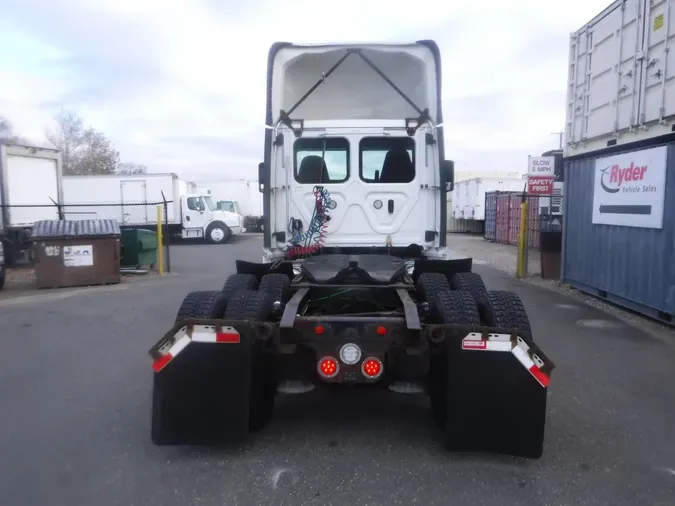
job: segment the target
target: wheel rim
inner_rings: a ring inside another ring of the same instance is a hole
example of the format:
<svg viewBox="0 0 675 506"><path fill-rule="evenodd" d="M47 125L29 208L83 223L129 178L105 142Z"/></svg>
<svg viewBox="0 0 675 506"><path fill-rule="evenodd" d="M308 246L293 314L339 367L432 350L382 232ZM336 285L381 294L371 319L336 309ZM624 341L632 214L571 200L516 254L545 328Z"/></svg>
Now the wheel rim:
<svg viewBox="0 0 675 506"><path fill-rule="evenodd" d="M218 242L222 241L224 239L225 235L224 230L220 228L216 227L211 230L211 234L210 234L213 241Z"/></svg>

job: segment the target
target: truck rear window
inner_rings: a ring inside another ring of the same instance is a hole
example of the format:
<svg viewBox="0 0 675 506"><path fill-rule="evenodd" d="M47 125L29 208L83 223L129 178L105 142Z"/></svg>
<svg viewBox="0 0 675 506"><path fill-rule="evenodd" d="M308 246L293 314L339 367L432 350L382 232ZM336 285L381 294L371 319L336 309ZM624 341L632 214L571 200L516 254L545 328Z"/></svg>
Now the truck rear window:
<svg viewBox="0 0 675 506"><path fill-rule="evenodd" d="M415 178L415 144L413 139L409 137L368 137L361 139L359 146L359 154L360 176L365 183L411 183Z"/></svg>
<svg viewBox="0 0 675 506"><path fill-rule="evenodd" d="M296 182L303 184L324 184L345 182L349 176L349 141L344 138L300 138L295 141L294 148L294 170Z"/></svg>

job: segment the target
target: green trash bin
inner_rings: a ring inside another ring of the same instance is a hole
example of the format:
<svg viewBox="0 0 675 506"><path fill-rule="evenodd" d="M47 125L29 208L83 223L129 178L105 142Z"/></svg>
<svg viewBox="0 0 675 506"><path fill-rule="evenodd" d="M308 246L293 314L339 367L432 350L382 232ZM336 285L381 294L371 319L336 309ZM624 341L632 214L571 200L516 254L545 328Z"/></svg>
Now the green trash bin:
<svg viewBox="0 0 675 506"><path fill-rule="evenodd" d="M156 231L141 229L123 229L121 235L122 252L121 257L121 265L125 267L131 267L152 266L157 263L157 249L158 245L157 240Z"/></svg>

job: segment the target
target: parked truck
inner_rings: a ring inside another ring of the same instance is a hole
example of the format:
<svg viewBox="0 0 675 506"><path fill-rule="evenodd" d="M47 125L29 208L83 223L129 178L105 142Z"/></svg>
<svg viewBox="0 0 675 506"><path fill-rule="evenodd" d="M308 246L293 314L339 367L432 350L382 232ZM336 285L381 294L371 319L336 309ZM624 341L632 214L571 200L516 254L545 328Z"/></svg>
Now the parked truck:
<svg viewBox="0 0 675 506"><path fill-rule="evenodd" d="M219 209L240 214L244 217L243 225L246 232L262 232L264 227L263 219L262 200L262 194L259 190L258 182L245 179L219 179L215 180L205 180L195 181L194 184L198 187L209 188L213 199Z"/></svg>
<svg viewBox="0 0 675 506"><path fill-rule="evenodd" d="M195 193L188 191L188 183L172 173L129 175L64 176L63 181L63 213L66 219L115 219L122 228L151 228L157 225L157 206L167 201L165 222L171 235L185 239L205 239L214 244L224 243L233 235L240 234L244 218L237 214L219 210L207 190L202 190Z"/></svg>
<svg viewBox="0 0 675 506"><path fill-rule="evenodd" d="M59 219L59 210L58 205L62 198L62 173L61 156L59 150L22 145L0 143L0 287L4 284L4 266L13 264L28 248L32 229L35 222L42 220Z"/></svg>
<svg viewBox="0 0 675 506"><path fill-rule="evenodd" d="M182 302L173 324L150 351L154 373L151 436L155 444L199 444L241 440L270 422L277 393L301 395L316 388L386 389L399 393L429 395L432 417L444 433L445 446L452 451L492 451L538 458L543 451L547 393L553 364L535 343L525 307L515 292L487 290L480 275L472 271L472 259L455 255L446 246L446 194L454 184L454 164L445 156L441 102L440 52L433 40L403 44L345 44L297 45L276 42L269 51L264 160L259 166L264 208L263 261L236 260L236 273L227 277L221 290L190 292ZM214 274L223 266L213 265Z"/></svg>

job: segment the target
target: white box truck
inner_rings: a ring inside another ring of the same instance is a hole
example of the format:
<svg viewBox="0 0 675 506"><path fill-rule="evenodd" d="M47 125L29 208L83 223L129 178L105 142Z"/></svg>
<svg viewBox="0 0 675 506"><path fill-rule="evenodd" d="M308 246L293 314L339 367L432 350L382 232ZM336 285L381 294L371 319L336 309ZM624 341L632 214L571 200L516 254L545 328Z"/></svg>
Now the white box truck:
<svg viewBox="0 0 675 506"><path fill-rule="evenodd" d="M617 0L572 35L570 41L565 139L565 158L672 134L675 124L675 51L671 51L675 29L675 0Z"/></svg>
<svg viewBox="0 0 675 506"><path fill-rule="evenodd" d="M168 225L169 234L185 239L206 239L212 243L224 243L233 235L241 233L243 218L237 214L219 210L207 190L191 192L187 182L172 173L129 175L64 176L63 181L63 213L65 219L116 219L122 228L140 228L157 227L157 205L168 202L165 221Z"/></svg>
<svg viewBox="0 0 675 506"><path fill-rule="evenodd" d="M4 284L4 265L11 265L20 254L28 248L32 227L36 221L60 218L58 205L62 196L62 173L61 156L58 150L30 146L0 143L0 285Z"/></svg>
<svg viewBox="0 0 675 506"><path fill-rule="evenodd" d="M216 205L219 209L241 214L244 218L244 228L246 232L263 232L263 205L262 194L257 181L244 179L215 179L213 180L201 180L192 182L196 187L205 188L209 190Z"/></svg>
<svg viewBox="0 0 675 506"><path fill-rule="evenodd" d="M480 221L485 219L485 196L486 192L501 191L507 192L514 191L523 191L526 185L526 181L520 178L476 178L456 183L452 193L452 218L456 219L473 220L478 220Z"/></svg>

